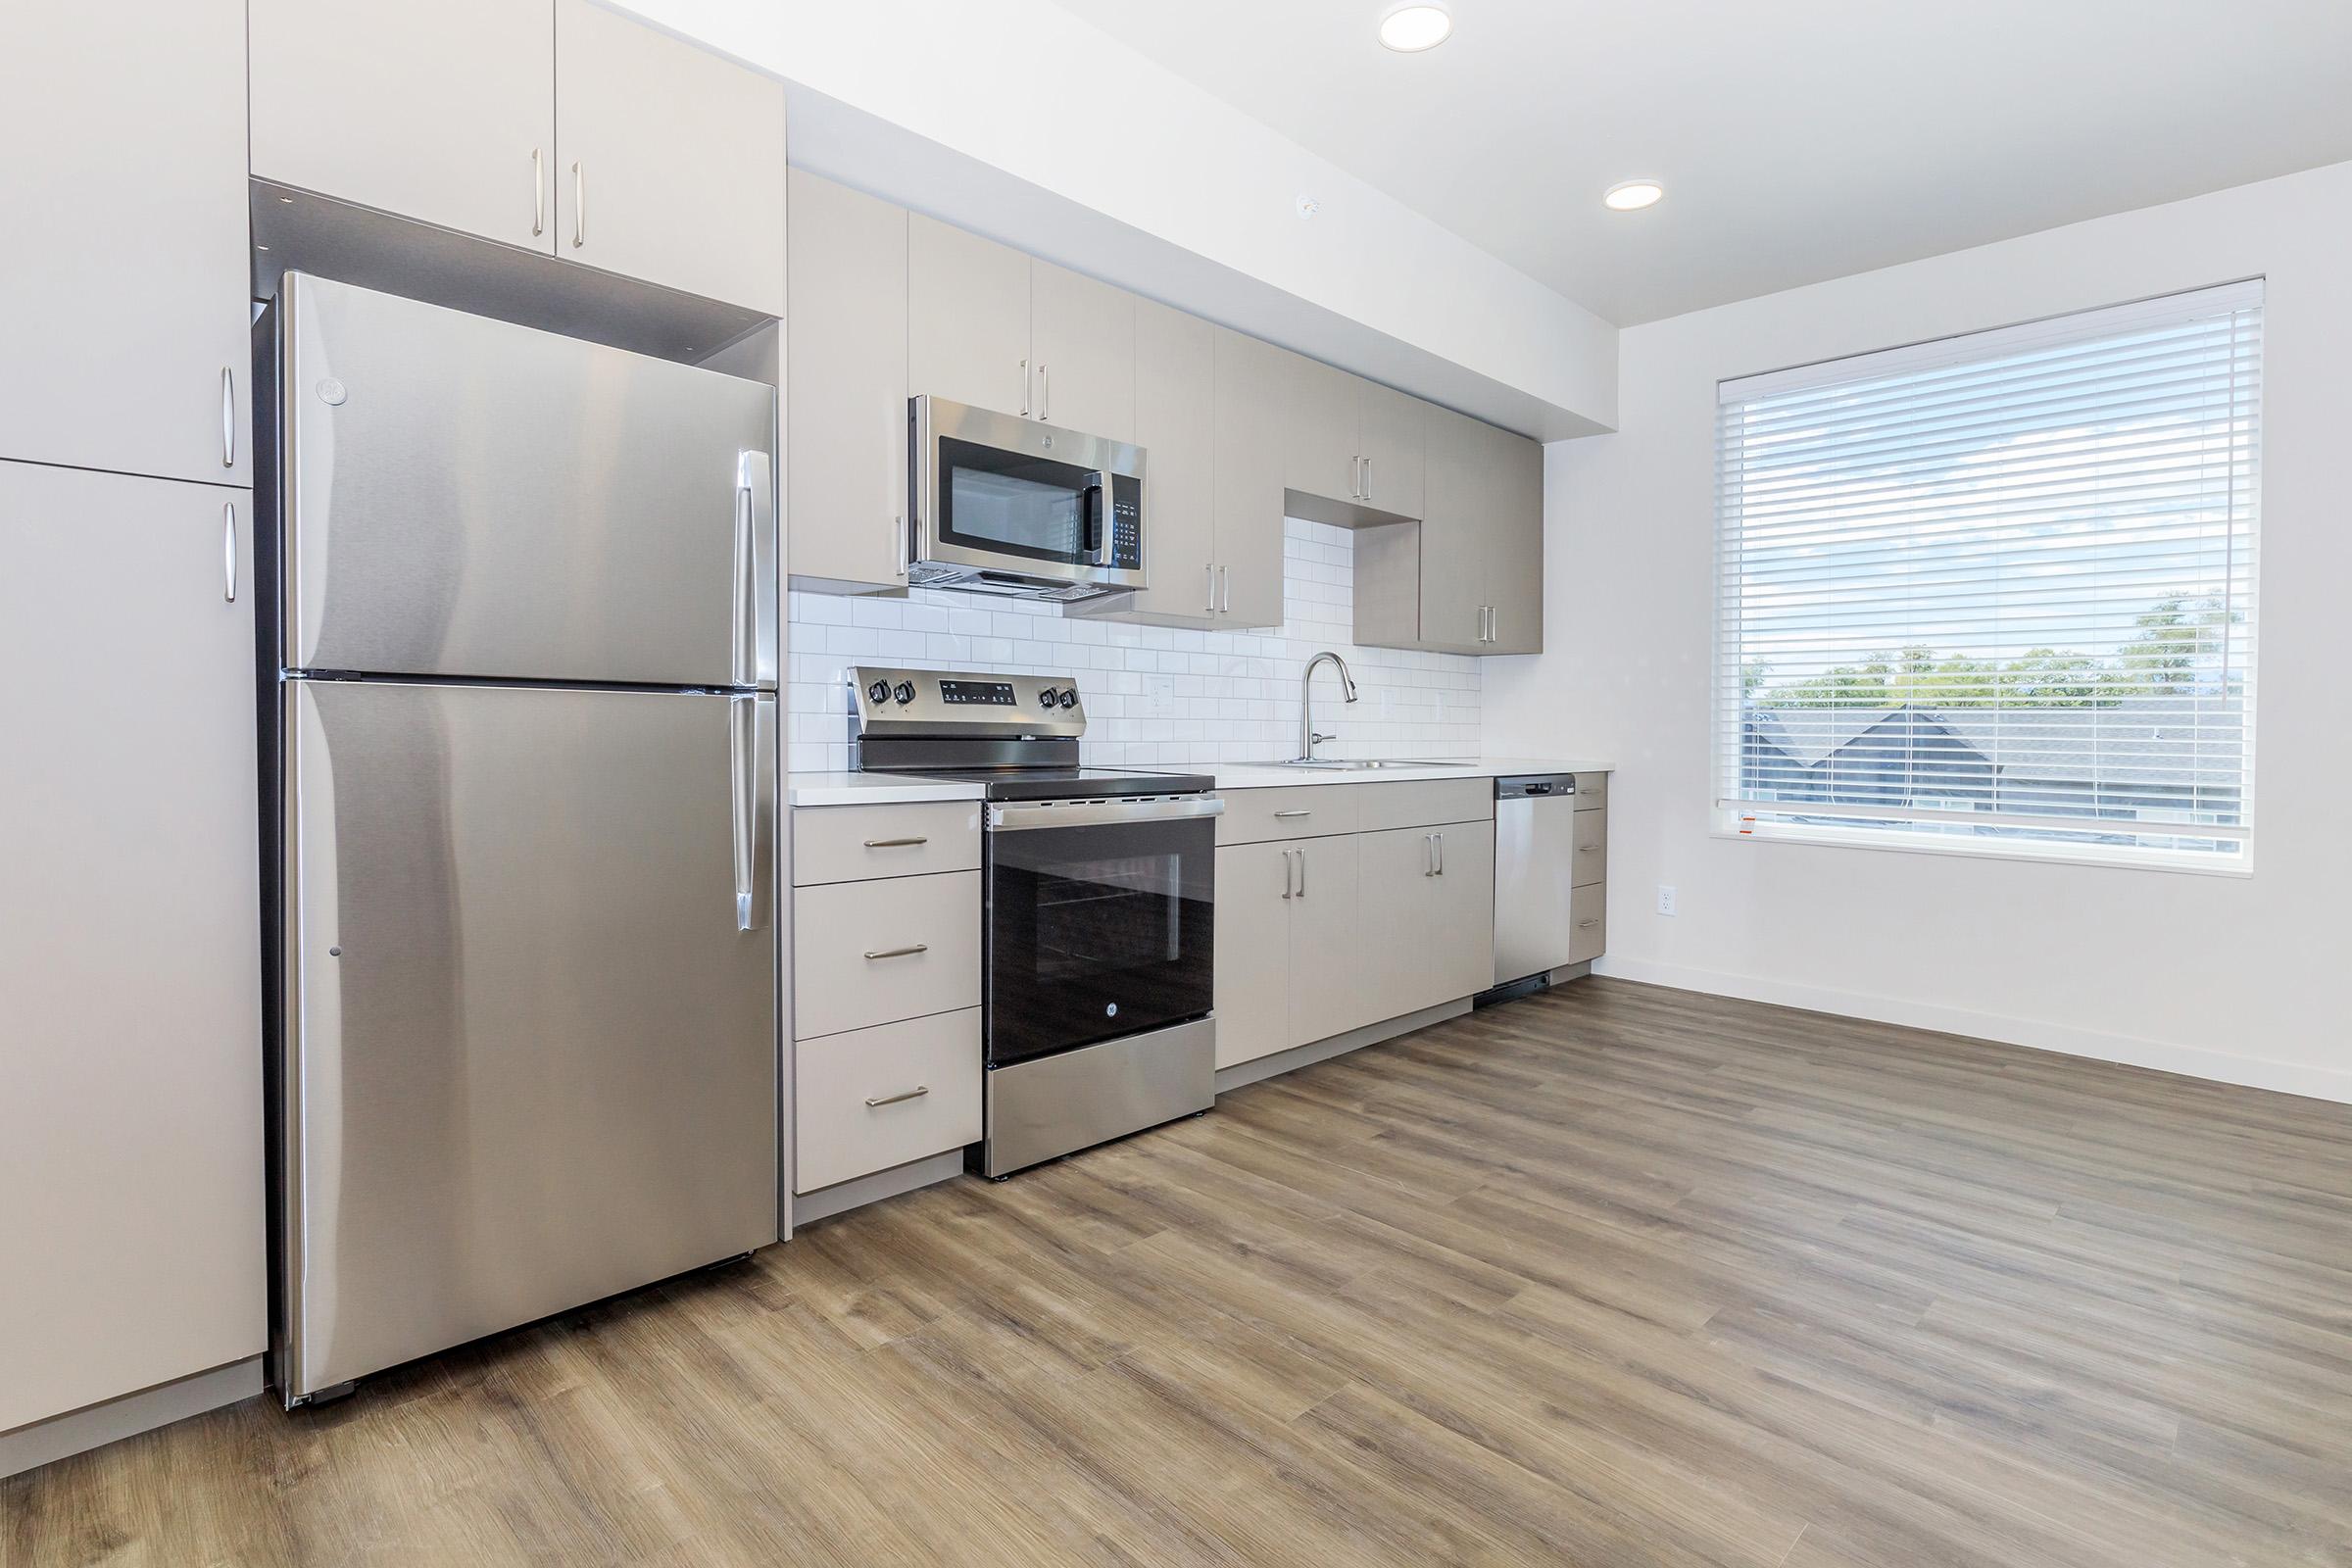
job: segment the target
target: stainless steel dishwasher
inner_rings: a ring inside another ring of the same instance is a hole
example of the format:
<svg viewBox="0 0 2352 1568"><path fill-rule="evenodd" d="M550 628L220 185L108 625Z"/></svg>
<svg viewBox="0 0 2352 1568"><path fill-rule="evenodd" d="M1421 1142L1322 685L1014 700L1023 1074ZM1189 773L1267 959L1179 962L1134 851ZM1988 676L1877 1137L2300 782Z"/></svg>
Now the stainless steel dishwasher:
<svg viewBox="0 0 2352 1568"><path fill-rule="evenodd" d="M1579 960L1574 892L1578 875L1577 775L1562 773L1496 777L1495 782L1495 830L1494 978L1498 987L1531 980L1540 986L1551 969Z"/></svg>

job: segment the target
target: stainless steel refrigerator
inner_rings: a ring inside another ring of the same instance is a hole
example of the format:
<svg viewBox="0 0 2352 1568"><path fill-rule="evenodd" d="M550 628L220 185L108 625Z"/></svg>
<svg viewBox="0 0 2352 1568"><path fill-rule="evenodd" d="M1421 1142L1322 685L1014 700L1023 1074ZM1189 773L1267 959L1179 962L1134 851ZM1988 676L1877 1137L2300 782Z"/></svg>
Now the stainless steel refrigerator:
<svg viewBox="0 0 2352 1568"><path fill-rule="evenodd" d="M276 415L268 459L278 647L264 667L278 719L264 768L272 779L278 1385L289 1406L399 1362L751 1250L776 1238L778 953L775 928L777 573L775 395L768 386L291 272L256 338Z"/></svg>

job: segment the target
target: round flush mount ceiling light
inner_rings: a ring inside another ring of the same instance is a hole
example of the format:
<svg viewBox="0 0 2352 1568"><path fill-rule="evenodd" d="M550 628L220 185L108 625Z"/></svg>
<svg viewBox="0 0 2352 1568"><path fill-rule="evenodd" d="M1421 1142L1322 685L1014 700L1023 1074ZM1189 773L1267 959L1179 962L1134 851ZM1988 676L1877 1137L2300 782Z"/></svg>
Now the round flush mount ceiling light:
<svg viewBox="0 0 2352 1568"><path fill-rule="evenodd" d="M1622 181L1609 187L1603 195L1604 206L1614 211L1625 212L1636 211L1649 207L1661 200L1664 193L1662 184L1655 179L1638 178Z"/></svg>
<svg viewBox="0 0 2352 1568"><path fill-rule="evenodd" d="M1384 17L1379 27L1380 41L1389 49L1399 52L1420 52L1436 47L1449 36L1452 25L1450 15L1443 6L1428 4L1411 4L1393 10Z"/></svg>

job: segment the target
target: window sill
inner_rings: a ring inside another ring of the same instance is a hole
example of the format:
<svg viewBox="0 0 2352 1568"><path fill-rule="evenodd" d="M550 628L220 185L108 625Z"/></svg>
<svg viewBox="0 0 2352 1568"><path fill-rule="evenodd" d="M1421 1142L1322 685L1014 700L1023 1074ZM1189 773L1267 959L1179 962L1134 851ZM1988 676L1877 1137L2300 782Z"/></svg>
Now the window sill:
<svg viewBox="0 0 2352 1568"><path fill-rule="evenodd" d="M2250 849L2227 863L2212 856L2144 852L2117 852L2114 848L1958 839L1939 843L1944 836L1903 833L1898 830L1863 830L1769 824L1745 832L1720 823L1710 830L1710 837L1740 841L1991 859L2028 861L2128 871L2158 872L2243 879L2254 875Z"/></svg>

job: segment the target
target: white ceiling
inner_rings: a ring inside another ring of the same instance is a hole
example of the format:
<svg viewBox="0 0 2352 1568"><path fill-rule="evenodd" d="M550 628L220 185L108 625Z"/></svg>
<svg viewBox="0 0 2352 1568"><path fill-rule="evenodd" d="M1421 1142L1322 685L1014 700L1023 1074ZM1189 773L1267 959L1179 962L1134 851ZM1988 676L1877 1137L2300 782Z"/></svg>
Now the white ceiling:
<svg viewBox="0 0 2352 1568"><path fill-rule="evenodd" d="M1452 0L1454 37L1424 55L1397 55L1378 45L1375 24L1396 0L1060 0L1066 9L1590 309L1625 325L2352 158L2352 0ZM1607 185L1638 174L1662 179L1667 200L1644 213L1610 214L1598 202Z"/></svg>

